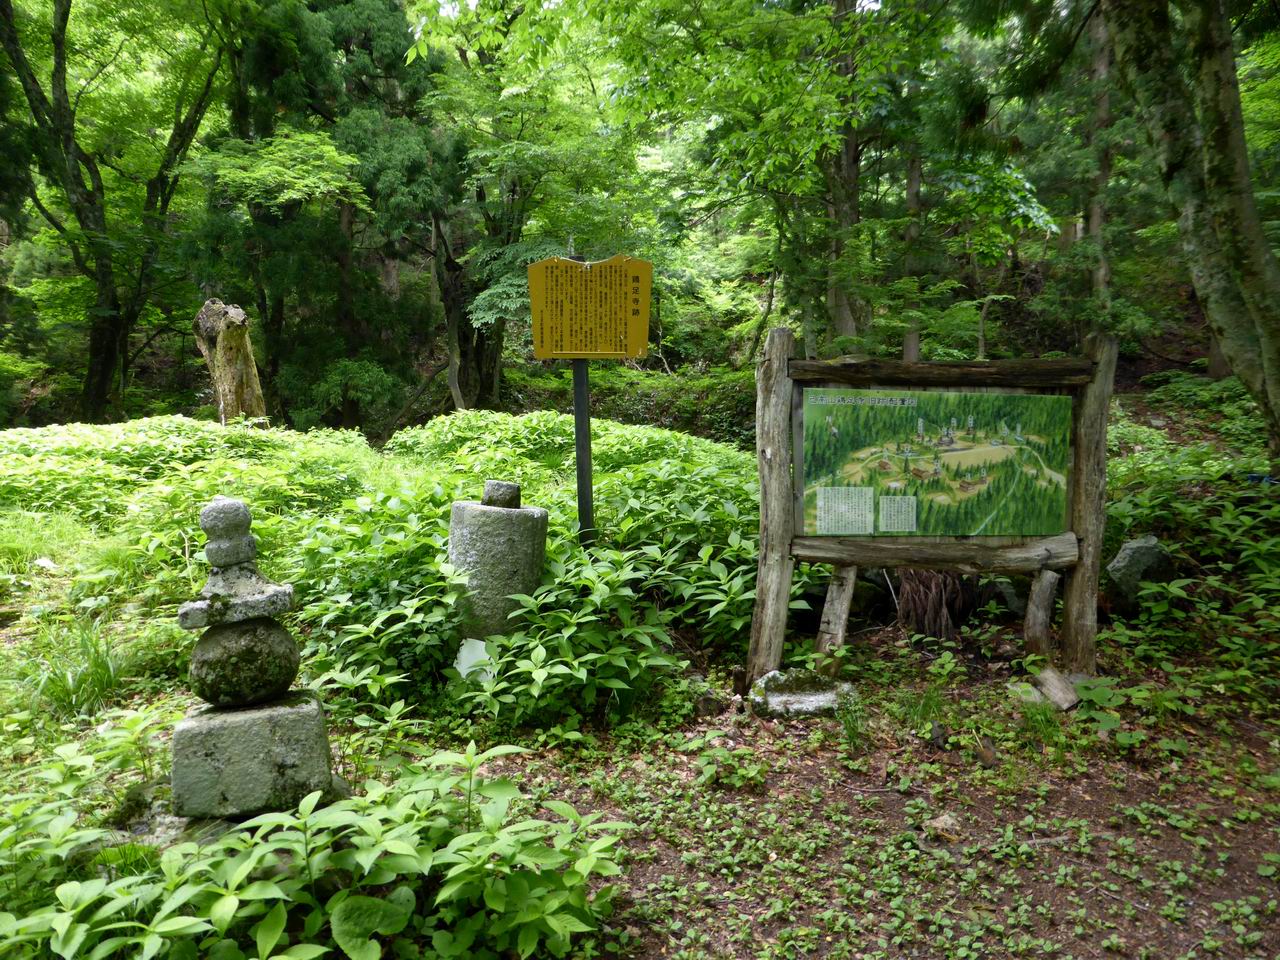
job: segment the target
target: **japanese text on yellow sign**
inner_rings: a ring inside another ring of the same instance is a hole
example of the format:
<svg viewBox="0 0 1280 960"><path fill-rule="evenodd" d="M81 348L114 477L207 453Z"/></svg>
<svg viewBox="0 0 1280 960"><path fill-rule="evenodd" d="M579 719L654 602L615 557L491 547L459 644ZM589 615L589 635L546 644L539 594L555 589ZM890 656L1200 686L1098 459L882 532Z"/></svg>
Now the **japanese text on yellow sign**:
<svg viewBox="0 0 1280 960"><path fill-rule="evenodd" d="M620 255L588 264L558 257L537 261L528 267L534 353L537 359L571 358L630 358L646 356L652 277L652 263Z"/></svg>

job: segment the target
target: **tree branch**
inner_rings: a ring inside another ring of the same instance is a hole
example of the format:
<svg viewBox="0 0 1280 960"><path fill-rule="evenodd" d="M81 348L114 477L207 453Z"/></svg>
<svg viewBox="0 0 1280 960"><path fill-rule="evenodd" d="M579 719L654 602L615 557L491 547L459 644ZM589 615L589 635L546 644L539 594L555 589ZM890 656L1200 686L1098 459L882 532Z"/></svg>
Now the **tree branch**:
<svg viewBox="0 0 1280 960"><path fill-rule="evenodd" d="M151 344L162 335L176 333L186 333L184 328L171 322L159 326L128 358L125 364L126 368L131 368Z"/></svg>
<svg viewBox="0 0 1280 960"><path fill-rule="evenodd" d="M120 42L111 56L99 66L94 72L80 87L76 94L71 108L73 116L77 113L82 96L90 90L93 85L109 67L115 63L127 42L128 38L124 38Z"/></svg>
<svg viewBox="0 0 1280 960"><path fill-rule="evenodd" d="M70 251L74 262L79 270L87 276L93 278L93 273L89 268L82 255L77 244L72 240L64 224L47 209L39 199L37 192L33 184L28 196L37 210L52 227L62 236Z"/></svg>
<svg viewBox="0 0 1280 960"><path fill-rule="evenodd" d="M51 124L52 107L27 58L19 40L14 9L11 0L0 0L0 43L3 47L20 82L34 118L38 125L49 128Z"/></svg>

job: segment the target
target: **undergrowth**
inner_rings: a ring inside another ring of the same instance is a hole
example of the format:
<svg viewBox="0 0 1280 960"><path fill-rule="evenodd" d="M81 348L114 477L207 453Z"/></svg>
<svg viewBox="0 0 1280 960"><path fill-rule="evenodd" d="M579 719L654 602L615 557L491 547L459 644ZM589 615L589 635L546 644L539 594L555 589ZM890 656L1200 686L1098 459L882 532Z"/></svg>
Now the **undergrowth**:
<svg viewBox="0 0 1280 960"><path fill-rule="evenodd" d="M163 418L103 427L74 426L0 432L1 767L14 775L0 834L0 936L21 956L317 957L324 950L366 958L430 943L435 956L562 955L608 913L620 825L602 824L547 795L528 797L492 772L514 748L432 751L476 739L487 747L509 738L592 757L610 728L617 744L650 744L663 738L694 759L696 786L719 793L762 791L772 767L742 742L680 733L707 682L686 672L691 660L724 676L744 656L754 597L758 488L751 454L678 433L600 421L594 424L598 545L586 552L576 544L572 419L552 412L515 416L475 410L399 432L379 453L352 432L295 432ZM1173 554L1176 578L1146 585L1140 614L1105 617L1099 644L1104 676L1082 687L1083 704L1071 718L1028 706L1016 728L965 716L959 693L978 673L962 646L906 637L892 657L875 659L856 643L840 653L839 668L865 695L842 702L838 718L842 765L859 771L889 728L920 742L983 756L1037 745L1077 771L1090 751L1112 751L1143 762L1181 762L1197 753L1199 731L1226 730L1241 715L1272 724L1280 701L1280 511L1272 487L1255 482L1261 448L1217 443L1186 446L1125 415L1123 397L1112 421L1106 557L1128 537L1155 533ZM164 748L155 737L173 722L189 638L173 624L177 605L196 593L207 574L197 512L216 492L244 498L252 507L264 573L297 585L298 609L288 619L305 649L302 683L322 691L334 728L339 761L362 795L260 818L219 838L200 837L160 852L113 834L112 818L132 788L164 781ZM450 503L477 497L486 478L520 481L524 499L551 512L546 575L502 634L489 638L489 678L466 684L452 672L462 581L446 560ZM1178 379L1161 388L1170 409L1207 402L1207 388ZM798 569L794 601L822 589L821 568ZM1000 629L993 622L965 633L985 649ZM908 791L910 777L893 767L883 777ZM813 658L804 641L787 646L797 662Z"/></svg>

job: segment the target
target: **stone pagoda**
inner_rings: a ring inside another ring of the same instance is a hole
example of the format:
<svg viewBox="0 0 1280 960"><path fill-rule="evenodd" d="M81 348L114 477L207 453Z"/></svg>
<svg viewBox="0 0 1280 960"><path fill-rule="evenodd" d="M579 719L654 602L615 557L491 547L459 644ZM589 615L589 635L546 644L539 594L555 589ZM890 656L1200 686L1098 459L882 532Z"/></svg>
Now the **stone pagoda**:
<svg viewBox="0 0 1280 960"><path fill-rule="evenodd" d="M301 661L296 641L275 617L292 609L294 588L267 580L256 567L256 539L250 531L251 513L243 501L217 496L200 513L200 524L207 537L206 556L213 569L199 599L183 604L177 617L182 628L203 631L192 655L189 675L191 690L208 703L191 711L174 729L172 783L174 812L185 817L234 817L290 808L314 790L335 791L323 708L314 692L291 690Z"/></svg>

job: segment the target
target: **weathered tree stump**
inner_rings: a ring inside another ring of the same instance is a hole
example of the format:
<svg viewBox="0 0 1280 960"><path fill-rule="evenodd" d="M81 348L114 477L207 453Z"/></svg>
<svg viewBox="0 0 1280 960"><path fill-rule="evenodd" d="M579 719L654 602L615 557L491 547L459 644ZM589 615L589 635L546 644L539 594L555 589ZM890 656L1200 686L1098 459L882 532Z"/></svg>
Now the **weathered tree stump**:
<svg viewBox="0 0 1280 960"><path fill-rule="evenodd" d="M240 417L258 418L266 415L265 405L249 333L249 325L245 312L237 305L228 305L215 298L207 300L194 321L195 339L209 370L220 420L223 424Z"/></svg>

